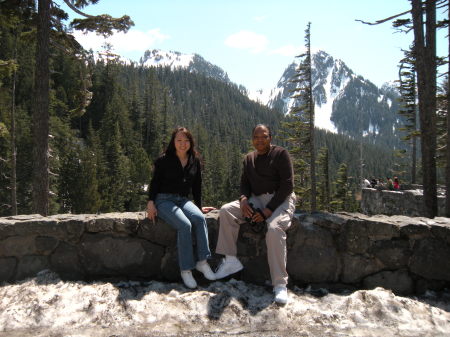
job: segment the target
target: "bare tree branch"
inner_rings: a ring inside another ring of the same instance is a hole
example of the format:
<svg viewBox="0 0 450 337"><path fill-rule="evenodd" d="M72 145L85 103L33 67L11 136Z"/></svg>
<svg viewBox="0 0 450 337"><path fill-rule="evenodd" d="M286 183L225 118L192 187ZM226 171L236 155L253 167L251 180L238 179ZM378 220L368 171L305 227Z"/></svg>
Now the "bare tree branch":
<svg viewBox="0 0 450 337"><path fill-rule="evenodd" d="M410 10L403 12L384 19L378 20L374 22L369 22L358 19L355 19L355 21L358 21L364 24L371 25L377 25L391 20L409 13L412 11Z"/></svg>
<svg viewBox="0 0 450 337"><path fill-rule="evenodd" d="M68 0L63 0L66 4L68 6L75 12L78 14L83 16L87 18L93 18L96 17L85 13L81 11L77 8Z"/></svg>
<svg viewBox="0 0 450 337"><path fill-rule="evenodd" d="M384 19L378 20L374 22L369 22L358 19L355 19L355 21L361 22L361 23L369 25L377 25L386 22L404 15L409 13L412 11L410 10L400 13ZM436 4L437 8L443 8L447 6L446 1L447 0L438 0Z"/></svg>

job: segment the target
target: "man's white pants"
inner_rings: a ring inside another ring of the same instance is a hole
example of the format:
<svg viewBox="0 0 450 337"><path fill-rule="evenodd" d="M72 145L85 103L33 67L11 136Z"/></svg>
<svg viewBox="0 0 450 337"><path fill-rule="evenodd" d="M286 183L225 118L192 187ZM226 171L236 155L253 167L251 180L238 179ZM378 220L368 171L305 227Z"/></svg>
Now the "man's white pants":
<svg viewBox="0 0 450 337"><path fill-rule="evenodd" d="M274 286L279 285L286 285L288 281L288 275L286 269L287 254L286 243L286 230L290 227L292 218L295 210L296 197L293 192L272 214L266 221L267 225L266 241L268 262L270 270L272 283ZM236 200L221 207L219 220L220 224L218 241L216 249L216 253L226 255L237 256L237 242L240 225L246 221L242 214L239 201ZM252 195L249 200L255 208L264 209L267 204L272 198L274 194L264 194L257 196Z"/></svg>

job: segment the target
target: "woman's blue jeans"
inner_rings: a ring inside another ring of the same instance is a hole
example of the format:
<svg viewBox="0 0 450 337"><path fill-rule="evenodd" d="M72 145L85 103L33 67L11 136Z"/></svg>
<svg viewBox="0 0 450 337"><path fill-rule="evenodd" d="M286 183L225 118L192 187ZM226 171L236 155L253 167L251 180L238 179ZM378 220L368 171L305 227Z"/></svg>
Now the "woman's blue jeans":
<svg viewBox="0 0 450 337"><path fill-rule="evenodd" d="M156 196L155 204L159 217L167 223L177 230L177 238L178 258L180 270L190 270L195 268L196 261L201 261L206 259L211 255L209 247L208 236L208 230L206 220L203 214L195 204L185 197L176 194L160 193ZM194 258L194 253L192 237L192 231L194 232L196 240L196 255Z"/></svg>

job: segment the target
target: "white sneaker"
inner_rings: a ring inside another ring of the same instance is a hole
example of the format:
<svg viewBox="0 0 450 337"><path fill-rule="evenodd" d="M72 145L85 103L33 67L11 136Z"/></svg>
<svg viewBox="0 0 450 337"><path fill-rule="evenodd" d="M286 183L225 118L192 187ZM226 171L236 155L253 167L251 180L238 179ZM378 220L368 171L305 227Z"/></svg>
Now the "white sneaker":
<svg viewBox="0 0 450 337"><path fill-rule="evenodd" d="M288 298L287 287L283 285L278 285L274 287L274 291L275 295L274 299L276 303L284 305L288 302Z"/></svg>
<svg viewBox="0 0 450 337"><path fill-rule="evenodd" d="M216 279L219 279L224 278L230 275L238 272L243 269L243 266L241 262L235 257L231 259L225 258L222 262L215 274Z"/></svg>
<svg viewBox="0 0 450 337"><path fill-rule="evenodd" d="M189 270L185 270L187 271L181 271L181 276L183 281L186 286L187 287L193 289L197 287L197 284L195 280L192 275L192 272Z"/></svg>
<svg viewBox="0 0 450 337"><path fill-rule="evenodd" d="M195 268L203 274L206 279L210 280L214 280L216 279L215 275L211 269L209 265L206 261L200 261L199 263L198 261Z"/></svg>

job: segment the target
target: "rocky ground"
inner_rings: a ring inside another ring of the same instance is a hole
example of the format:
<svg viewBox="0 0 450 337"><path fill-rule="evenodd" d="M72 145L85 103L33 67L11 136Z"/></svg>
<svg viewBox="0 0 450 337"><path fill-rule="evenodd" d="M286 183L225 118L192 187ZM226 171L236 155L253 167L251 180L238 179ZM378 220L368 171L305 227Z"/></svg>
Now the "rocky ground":
<svg viewBox="0 0 450 337"><path fill-rule="evenodd" d="M274 304L270 287L257 286L234 280L205 284L192 292L178 283L144 282L96 282L90 283L61 281L57 275L44 270L34 278L13 284L3 284L0 288L0 337L66 337L185 336L325 336L450 336L450 293L437 294L430 291L422 298L394 296L393 292L380 288L333 295L326 290L312 291L295 287L289 290L290 301L285 307Z"/></svg>

